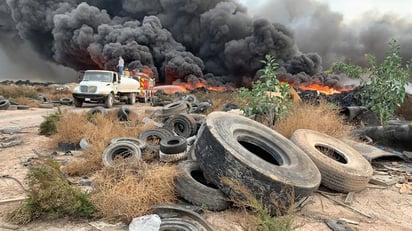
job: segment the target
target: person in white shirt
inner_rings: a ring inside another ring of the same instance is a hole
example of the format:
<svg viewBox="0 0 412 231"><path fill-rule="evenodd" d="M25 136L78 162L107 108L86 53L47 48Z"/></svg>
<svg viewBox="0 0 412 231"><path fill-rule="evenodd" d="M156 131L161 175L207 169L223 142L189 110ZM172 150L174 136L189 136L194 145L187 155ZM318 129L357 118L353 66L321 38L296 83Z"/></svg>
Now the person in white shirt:
<svg viewBox="0 0 412 231"><path fill-rule="evenodd" d="M124 61L122 57L123 56L119 56L118 65L117 63L118 71L120 76L123 76L124 66Z"/></svg>

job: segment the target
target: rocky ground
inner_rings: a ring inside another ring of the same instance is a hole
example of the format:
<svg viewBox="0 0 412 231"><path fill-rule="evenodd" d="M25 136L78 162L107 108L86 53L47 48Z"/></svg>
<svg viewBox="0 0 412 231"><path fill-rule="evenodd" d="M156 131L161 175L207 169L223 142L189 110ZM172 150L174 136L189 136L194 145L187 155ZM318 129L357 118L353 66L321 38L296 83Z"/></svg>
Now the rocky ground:
<svg viewBox="0 0 412 231"><path fill-rule="evenodd" d="M343 203L347 195L327 192L323 193L315 193L308 200L300 211L296 213L295 224L296 230L330 230L324 220L335 221L339 219L346 219L355 224L347 224L354 230L412 230L412 191L401 187L400 180L405 174L402 169L410 169L412 165L406 165L399 159L391 159L378 166L392 166L392 170L384 171L378 171L374 174L390 175L397 177L394 184L389 186L375 185L370 184L365 190L354 194L352 202L345 206L334 202L337 201ZM7 140L16 140L17 145L6 147L0 147L0 176L10 176L23 183L28 169L26 165L31 158L37 158L36 153L50 154L54 151L47 147L48 137L38 135L38 127L43 120L43 116L51 113L56 109L30 109L28 110L0 110L0 130L9 127L19 127L23 129L15 134L0 134L0 142ZM36 221L26 225L19 226L8 224L1 218L0 222L0 230L68 230L98 230L95 221L85 220L73 220L68 218L54 220ZM243 230L241 225L244 221L241 212L235 209L231 209L223 212L206 212L203 216L218 230ZM8 211L17 206L19 202L7 202L8 200L19 199L25 196L23 188L14 180L4 177L0 177L0 218ZM107 226L100 230L128 230L123 226ZM77 156L67 156L63 154L57 157L62 161L68 160ZM132 110L141 110L142 104L136 104ZM77 110L87 110L87 107L83 109L70 109Z"/></svg>

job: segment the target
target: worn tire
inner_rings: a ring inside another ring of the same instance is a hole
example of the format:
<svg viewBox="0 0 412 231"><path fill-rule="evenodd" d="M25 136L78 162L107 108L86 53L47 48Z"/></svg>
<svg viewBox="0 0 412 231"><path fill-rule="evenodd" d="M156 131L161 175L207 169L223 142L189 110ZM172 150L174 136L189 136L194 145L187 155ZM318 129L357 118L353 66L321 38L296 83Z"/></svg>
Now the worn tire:
<svg viewBox="0 0 412 231"><path fill-rule="evenodd" d="M354 192L363 190L367 185L373 173L373 170L369 162L357 151L342 141L328 135L319 132L306 129L298 129L292 134L291 139L293 142L309 155L320 171L322 178L322 185L339 192Z"/></svg>
<svg viewBox="0 0 412 231"><path fill-rule="evenodd" d="M26 105L17 105L17 109L20 110L26 110L30 109L30 107Z"/></svg>
<svg viewBox="0 0 412 231"><path fill-rule="evenodd" d="M179 231L201 231L205 230L195 221L190 219L177 218L171 217L167 217L169 218L165 218L161 219L161 223L160 226L159 231L174 231L172 230Z"/></svg>
<svg viewBox="0 0 412 231"><path fill-rule="evenodd" d="M43 94L39 94L38 97L38 99L44 103L50 102L49 101L49 99L44 95Z"/></svg>
<svg viewBox="0 0 412 231"><path fill-rule="evenodd" d="M164 128L156 128L154 129L149 129L144 131L140 133L139 138L140 139L146 142L147 146L145 147L148 149L155 150L159 150L160 148L160 141L168 137L174 136L174 133L168 129Z"/></svg>
<svg viewBox="0 0 412 231"><path fill-rule="evenodd" d="M9 107L10 103L10 101L5 99L1 99L3 100L0 100L0 110L5 110Z"/></svg>
<svg viewBox="0 0 412 231"><path fill-rule="evenodd" d="M165 115L169 115L183 113L187 113L188 109L188 102L186 101L178 101L165 105L162 109L162 114Z"/></svg>
<svg viewBox="0 0 412 231"><path fill-rule="evenodd" d="M53 108L54 106L54 104L52 103L43 103L39 105L39 108Z"/></svg>
<svg viewBox="0 0 412 231"><path fill-rule="evenodd" d="M118 119L121 121L129 121L129 116L131 112L131 111L128 107L124 106L121 106L118 111L117 114Z"/></svg>
<svg viewBox="0 0 412 231"><path fill-rule="evenodd" d="M212 184L208 184L205 178L198 162L190 160L179 162L178 167L182 174L176 176L174 180L175 182L176 190L180 197L181 197L193 204L199 206L204 206L209 210L217 211L221 211L227 209L230 205L228 199L218 188L218 187Z"/></svg>
<svg viewBox="0 0 412 231"><path fill-rule="evenodd" d="M235 185L243 185L258 201L262 201L264 207L273 215L284 214L294 202L298 201L308 196L319 187L321 176L319 171L311 159L300 149L289 140L280 134L266 126L251 119L242 116L224 112L212 112L208 116L199 131L195 145L195 155L208 180L219 187L227 196L242 200L247 200ZM228 179L234 182L228 182L224 179Z"/></svg>
<svg viewBox="0 0 412 231"><path fill-rule="evenodd" d="M185 137L181 136L172 136L164 138L160 142L160 151L164 152L162 153L173 154L180 153L186 151L187 147L187 141Z"/></svg>
<svg viewBox="0 0 412 231"><path fill-rule="evenodd" d="M113 143L107 146L102 155L102 162L104 166L111 166L113 163L115 159L119 158L128 159L132 162L135 162L141 159L141 151L139 147L135 144L131 142L127 141L118 141L120 142Z"/></svg>
<svg viewBox="0 0 412 231"><path fill-rule="evenodd" d="M71 105L73 102L74 101L70 98L61 98L59 101L61 105Z"/></svg>
<svg viewBox="0 0 412 231"><path fill-rule="evenodd" d="M106 116L108 113L106 109L104 107L100 106L97 106L92 108L88 111L89 116L90 115L101 114L101 115Z"/></svg>
<svg viewBox="0 0 412 231"><path fill-rule="evenodd" d="M113 94L109 94L109 96L108 94L105 100L105 104L104 102L106 108L110 108L113 107L114 102L114 98Z"/></svg>
<svg viewBox="0 0 412 231"><path fill-rule="evenodd" d="M177 135L182 136L187 138L192 136L196 134L197 129L197 125L196 121L191 115L187 114L180 114L173 116L166 120L164 127L165 127L175 132Z"/></svg>
<svg viewBox="0 0 412 231"><path fill-rule="evenodd" d="M139 147L142 151L147 146L146 142L138 138L130 137L117 137L110 140L109 145L117 142L126 141L133 143Z"/></svg>

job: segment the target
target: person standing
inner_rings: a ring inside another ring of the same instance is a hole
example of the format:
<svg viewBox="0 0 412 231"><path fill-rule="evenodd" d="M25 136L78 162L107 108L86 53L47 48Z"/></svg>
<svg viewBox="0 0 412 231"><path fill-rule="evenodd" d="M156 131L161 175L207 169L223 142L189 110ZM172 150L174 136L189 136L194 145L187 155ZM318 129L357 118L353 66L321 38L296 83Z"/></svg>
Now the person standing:
<svg viewBox="0 0 412 231"><path fill-rule="evenodd" d="M122 57L123 56L119 56L118 65L117 63L118 71L120 76L123 76L124 66L124 61Z"/></svg>

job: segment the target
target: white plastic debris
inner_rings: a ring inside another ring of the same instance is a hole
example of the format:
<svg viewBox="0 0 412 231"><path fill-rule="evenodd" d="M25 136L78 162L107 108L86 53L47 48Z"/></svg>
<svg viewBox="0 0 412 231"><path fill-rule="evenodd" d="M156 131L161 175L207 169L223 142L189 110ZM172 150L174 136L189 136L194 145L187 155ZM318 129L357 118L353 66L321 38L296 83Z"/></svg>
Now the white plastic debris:
<svg viewBox="0 0 412 231"><path fill-rule="evenodd" d="M152 215L140 216L142 217L133 218L132 222L129 225L129 231L159 231L161 222L161 218L156 214L150 214Z"/></svg>

